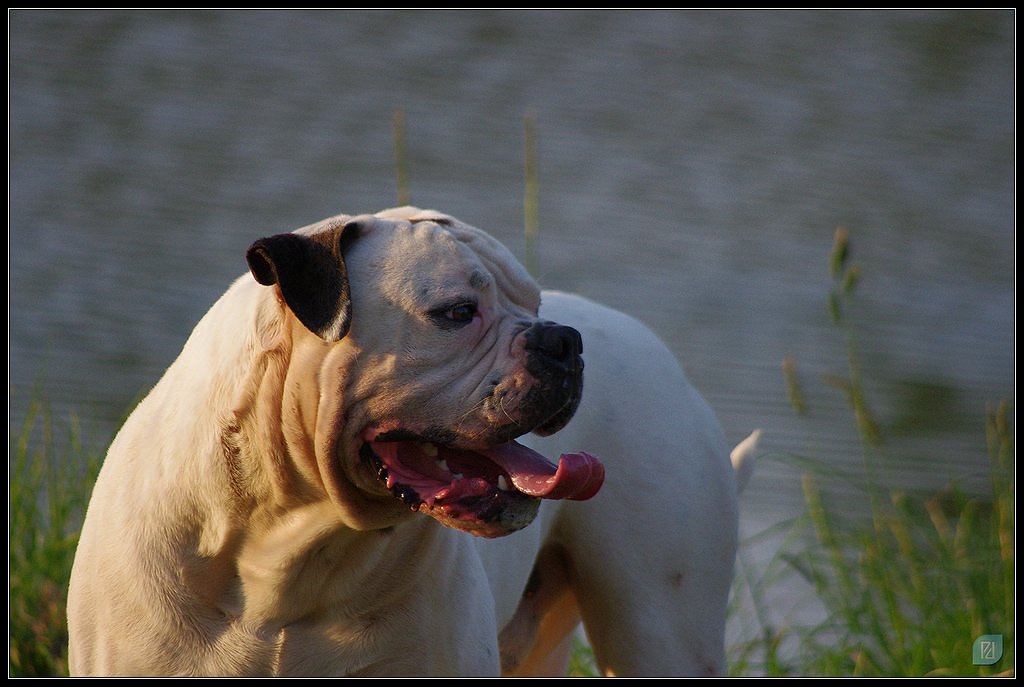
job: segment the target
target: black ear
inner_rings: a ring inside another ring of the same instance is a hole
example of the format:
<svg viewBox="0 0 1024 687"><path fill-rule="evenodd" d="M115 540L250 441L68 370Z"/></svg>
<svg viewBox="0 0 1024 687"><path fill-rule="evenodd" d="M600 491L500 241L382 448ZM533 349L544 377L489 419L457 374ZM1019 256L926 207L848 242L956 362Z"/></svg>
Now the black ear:
<svg viewBox="0 0 1024 687"><path fill-rule="evenodd" d="M287 306L310 331L327 341L338 341L348 333L351 317L351 304L349 283L342 250L359 231L352 222L344 227L307 236L293 233L281 234L257 240L248 249L246 257L250 270L256 281L265 286L278 285Z"/></svg>

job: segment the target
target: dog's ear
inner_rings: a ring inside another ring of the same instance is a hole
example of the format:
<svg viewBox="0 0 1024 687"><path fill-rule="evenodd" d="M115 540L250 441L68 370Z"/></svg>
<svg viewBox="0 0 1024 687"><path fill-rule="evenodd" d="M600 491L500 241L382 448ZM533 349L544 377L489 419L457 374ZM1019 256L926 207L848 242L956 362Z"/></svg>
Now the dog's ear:
<svg viewBox="0 0 1024 687"><path fill-rule="evenodd" d="M278 285L285 303L307 329L326 341L338 341L348 333L351 319L351 303L349 282L344 260L344 250L360 231L357 222L350 222L342 227L310 235L284 233L257 240L248 249L246 257L251 273L258 283L267 286Z"/></svg>

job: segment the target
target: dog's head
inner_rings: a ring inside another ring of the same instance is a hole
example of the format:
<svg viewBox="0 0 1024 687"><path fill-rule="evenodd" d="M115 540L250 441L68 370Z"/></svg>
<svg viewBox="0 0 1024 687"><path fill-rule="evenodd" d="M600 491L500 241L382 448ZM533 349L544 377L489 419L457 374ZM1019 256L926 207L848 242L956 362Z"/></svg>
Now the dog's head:
<svg viewBox="0 0 1024 687"><path fill-rule="evenodd" d="M551 434L566 425L579 405L583 379L582 342L577 330L538 318L539 288L507 249L484 232L435 212L402 208L371 216L336 218L298 232L273 236L254 243L247 255L252 274L260 284L274 287L284 305L308 336L299 357L306 372L294 381L307 386L290 392L305 398L315 393L316 434L317 463L335 480L344 480L370 497L386 493L409 509L423 511L447 525L485 536L499 536L526 526L535 516L540 498L586 499L594 495L604 479L601 463L586 453L562 455L557 466L513 440L526 433Z"/></svg>

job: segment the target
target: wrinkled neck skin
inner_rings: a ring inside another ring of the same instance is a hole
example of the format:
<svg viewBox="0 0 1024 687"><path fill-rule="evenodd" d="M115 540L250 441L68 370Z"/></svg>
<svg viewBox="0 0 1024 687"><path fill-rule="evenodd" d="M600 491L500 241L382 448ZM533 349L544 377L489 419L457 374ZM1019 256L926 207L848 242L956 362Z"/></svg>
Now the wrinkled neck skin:
<svg viewBox="0 0 1024 687"><path fill-rule="evenodd" d="M247 537L237 554L243 580L247 566L264 574L274 569L281 579L253 579L253 584L316 584L316 580L303 578L303 566L324 565L333 557L355 561L371 558L365 549L393 544L395 527L418 519L410 509L387 492L355 456L347 456L346 427L359 426L358 418L352 425L341 406L350 382L347 374L359 352L344 341L329 345L305 329L277 299L274 288L261 295L264 313L271 310L270 326L256 328L263 338L253 343L250 371L238 390L231 415L222 426L222 441L230 485L232 519ZM324 599L316 593L309 595L311 604L320 605ZM270 613L294 612L300 609L278 609ZM275 595L295 599L296 593ZM349 547L359 551L359 555L350 555Z"/></svg>
<svg viewBox="0 0 1024 687"><path fill-rule="evenodd" d="M237 391L230 416L222 426L222 441L236 513L254 524L279 519L282 513L319 505L334 511L333 517L327 519L343 529L361 531L385 529L409 519L408 509L386 492L355 456L348 456L350 427L359 425L349 421L353 411L342 405L350 385L350 373L360 352L347 341L328 344L306 330L280 302L269 302L276 289L266 289L263 308L276 310L272 327L256 329L264 335L251 346L249 372Z"/></svg>

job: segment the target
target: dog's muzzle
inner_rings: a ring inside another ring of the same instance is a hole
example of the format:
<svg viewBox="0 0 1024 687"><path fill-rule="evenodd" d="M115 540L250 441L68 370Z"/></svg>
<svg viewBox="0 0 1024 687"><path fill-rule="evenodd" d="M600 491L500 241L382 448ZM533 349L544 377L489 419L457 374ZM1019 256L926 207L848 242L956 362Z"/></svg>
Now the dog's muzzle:
<svg viewBox="0 0 1024 687"><path fill-rule="evenodd" d="M428 514L447 525L486 537L502 536L527 526L535 516L541 499L587 500L596 494L604 479L604 469L599 459L585 452L560 455L556 465L534 451L513 440L518 436L531 431L541 435L549 435L566 426L580 403L583 381L582 338L575 329L550 322L534 322L522 334L526 368L535 381L521 402L519 421L496 429L489 438L479 443L468 443L447 427L431 427L416 433L400 428L387 431L371 430L365 434L361 456L394 495L414 509Z"/></svg>

